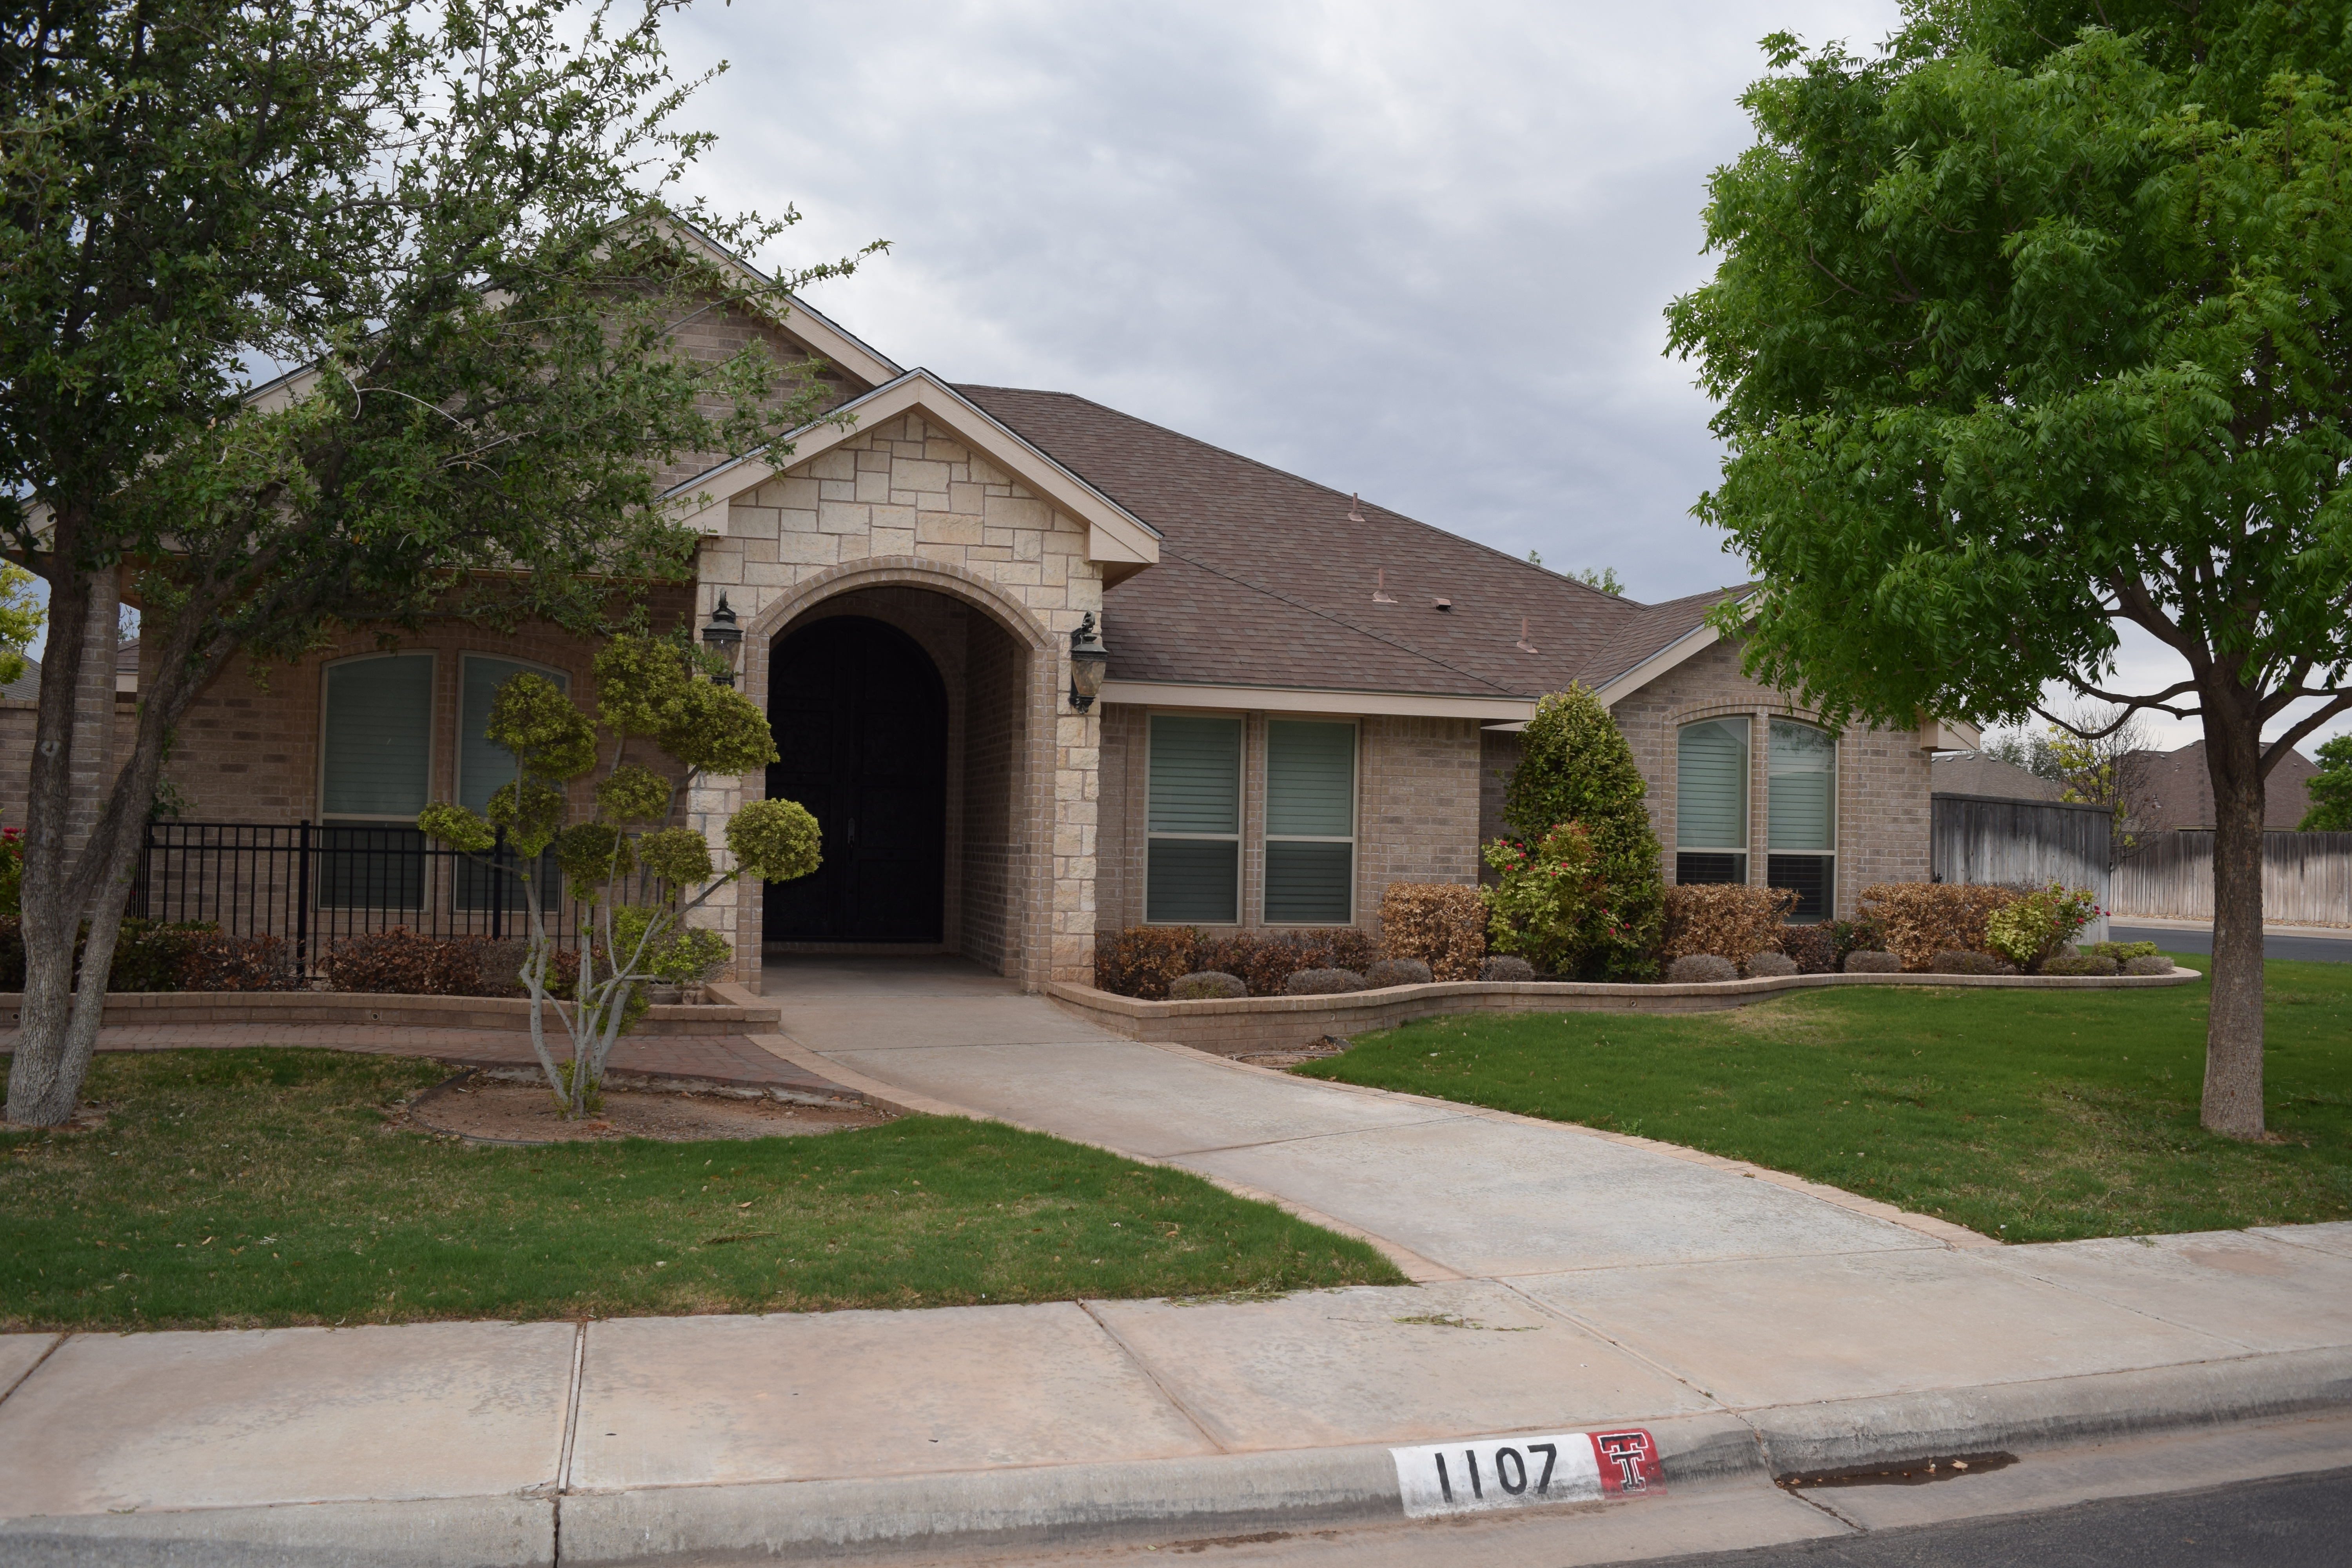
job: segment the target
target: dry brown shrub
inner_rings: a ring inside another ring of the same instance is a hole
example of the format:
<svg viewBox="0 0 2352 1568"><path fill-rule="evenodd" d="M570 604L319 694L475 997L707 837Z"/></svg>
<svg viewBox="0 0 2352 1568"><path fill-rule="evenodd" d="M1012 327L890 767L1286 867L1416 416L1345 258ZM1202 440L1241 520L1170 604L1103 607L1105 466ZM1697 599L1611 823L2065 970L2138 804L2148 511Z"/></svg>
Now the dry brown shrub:
<svg viewBox="0 0 2352 1568"><path fill-rule="evenodd" d="M1677 885L1667 888L1663 956L1669 960L1691 954L1714 954L1740 965L1758 953L1778 950L1783 921L1798 897L1794 891L1724 883L1720 885Z"/></svg>
<svg viewBox="0 0 2352 1568"><path fill-rule="evenodd" d="M2002 887L1942 883L1874 884L1860 892L1860 905L1864 917L1877 921L1886 950L1900 957L1907 972L1927 972L1939 952L1983 952L1986 947L1986 921L1995 911L2018 900L2018 891Z"/></svg>
<svg viewBox="0 0 2352 1568"><path fill-rule="evenodd" d="M1198 970L1221 968L1225 966L1194 962L1201 944L1198 931L1190 927L1130 927L1107 941L1098 941L1095 955L1096 986L1104 992L1147 1000L1167 1000L1171 982Z"/></svg>
<svg viewBox="0 0 2352 1568"><path fill-rule="evenodd" d="M1468 885L1392 883L1386 888L1380 908L1383 952L1391 958L1417 960L1428 965L1435 981L1477 981L1486 949L1487 910L1476 889Z"/></svg>

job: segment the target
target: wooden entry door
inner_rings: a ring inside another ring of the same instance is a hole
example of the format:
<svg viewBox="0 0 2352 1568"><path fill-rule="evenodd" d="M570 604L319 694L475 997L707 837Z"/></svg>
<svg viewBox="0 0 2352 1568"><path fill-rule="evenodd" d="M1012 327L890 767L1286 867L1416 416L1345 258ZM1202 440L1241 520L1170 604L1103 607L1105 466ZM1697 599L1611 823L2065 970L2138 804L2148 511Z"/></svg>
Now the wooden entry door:
<svg viewBox="0 0 2352 1568"><path fill-rule="evenodd" d="M911 637L877 619L842 615L784 636L771 659L769 714L780 760L767 770L767 796L796 800L815 816L823 832L824 866L806 879L765 889L765 940L929 943L942 941L945 857L947 704L943 682L930 658Z"/></svg>

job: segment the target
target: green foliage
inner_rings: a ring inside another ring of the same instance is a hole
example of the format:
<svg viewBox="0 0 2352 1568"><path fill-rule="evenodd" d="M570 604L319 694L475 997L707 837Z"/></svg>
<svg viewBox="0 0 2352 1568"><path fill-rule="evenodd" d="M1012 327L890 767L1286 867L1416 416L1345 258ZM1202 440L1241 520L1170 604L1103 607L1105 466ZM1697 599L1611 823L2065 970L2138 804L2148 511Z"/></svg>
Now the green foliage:
<svg viewBox="0 0 2352 1568"><path fill-rule="evenodd" d="M564 875L568 889L575 900L592 904L601 901L605 883L628 876L637 866L634 843L623 830L608 822L592 821L574 824L555 837L553 846L557 862Z"/></svg>
<svg viewBox="0 0 2352 1568"><path fill-rule="evenodd" d="M1624 585L1612 567L1569 572L1568 576L1610 595L1622 595Z"/></svg>
<svg viewBox="0 0 2352 1568"><path fill-rule="evenodd" d="M698 887L714 874L710 847L701 834L690 828L677 827L643 834L636 842L637 858L646 869L673 889Z"/></svg>
<svg viewBox="0 0 2352 1568"><path fill-rule="evenodd" d="M419 830L428 838L466 853L486 854L493 850L498 834L493 824L483 816L457 805L437 802L427 805L417 819Z"/></svg>
<svg viewBox="0 0 2352 1568"><path fill-rule="evenodd" d="M677 722L693 678L688 653L680 644L666 639L624 635L611 637L595 656L592 665L597 689L597 721L606 730L622 736L660 736Z"/></svg>
<svg viewBox="0 0 2352 1568"><path fill-rule="evenodd" d="M562 789L523 777L494 790L488 805L488 821L506 832L509 845L525 859L537 858L557 836L568 811L568 798Z"/></svg>
<svg viewBox="0 0 2352 1568"><path fill-rule="evenodd" d="M697 770L721 774L742 774L754 773L779 760L769 720L760 708L735 689L709 681L698 681L689 685L669 724L657 735L662 750Z"/></svg>
<svg viewBox="0 0 2352 1568"><path fill-rule="evenodd" d="M1664 927L1664 890L1659 847L1645 805L1646 786L1620 729L1591 690L1579 685L1544 698L1522 734L1522 758L1507 782L1503 818L1522 844L1538 844L1558 826L1574 822L1590 836L1594 857L1595 906L1608 910L1612 932L1600 960L1611 978L1649 978L1656 973L1655 951Z"/></svg>
<svg viewBox="0 0 2352 1568"><path fill-rule="evenodd" d="M1986 942L1992 952L2030 972L2039 966L2062 944L2068 942L2098 914L2095 895L2086 889L2072 889L2054 883L1992 911L1985 920Z"/></svg>
<svg viewBox="0 0 2352 1568"><path fill-rule="evenodd" d="M2352 734L2331 739L2316 748L2321 769L2308 783L2310 805L2298 826L2302 831L2352 832Z"/></svg>
<svg viewBox="0 0 2352 1568"><path fill-rule="evenodd" d="M2156 956L2158 951L2158 944L2153 942L2125 942L2110 941L2087 944L2081 951L2087 955L2108 958L2121 963L2136 958Z"/></svg>
<svg viewBox="0 0 2352 1568"><path fill-rule="evenodd" d="M673 984L699 984L729 961L732 952L723 933L707 928L678 926L666 921L661 909L623 904L614 909L613 938L618 958L647 974Z"/></svg>
<svg viewBox="0 0 2352 1568"><path fill-rule="evenodd" d="M25 649L40 630L47 617L46 605L36 596L34 574L13 563L0 562L0 684L14 682L23 676L26 667Z"/></svg>
<svg viewBox="0 0 2352 1568"><path fill-rule="evenodd" d="M669 781L649 769L635 764L621 764L596 786L595 797L602 815L615 822L638 824L658 822L667 816L673 790Z"/></svg>
<svg viewBox="0 0 2352 1568"><path fill-rule="evenodd" d="M511 677L498 687L485 734L490 741L514 755L521 778L538 784L555 784L583 776L594 768L597 759L595 727L561 688L546 678L525 671Z"/></svg>
<svg viewBox="0 0 2352 1568"><path fill-rule="evenodd" d="M1524 956L1539 973L1575 977L1615 977L1656 966L1655 940L1644 940L1623 921L1613 902L1615 890L1602 875L1600 857L1591 834L1579 822L1560 825L1529 846L1501 840L1485 846L1484 857L1496 881L1479 890L1490 911L1489 950Z"/></svg>
<svg viewBox="0 0 2352 1568"><path fill-rule="evenodd" d="M769 799L746 803L727 826L728 846L745 874L763 881L789 881L813 873L822 864L822 833L816 819L796 802Z"/></svg>

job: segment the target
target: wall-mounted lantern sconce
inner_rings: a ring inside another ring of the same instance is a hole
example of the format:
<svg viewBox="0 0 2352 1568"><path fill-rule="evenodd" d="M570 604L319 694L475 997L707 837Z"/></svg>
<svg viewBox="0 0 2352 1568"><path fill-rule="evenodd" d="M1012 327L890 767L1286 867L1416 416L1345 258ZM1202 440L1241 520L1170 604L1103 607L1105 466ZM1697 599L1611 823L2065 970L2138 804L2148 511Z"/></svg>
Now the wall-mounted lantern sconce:
<svg viewBox="0 0 2352 1568"><path fill-rule="evenodd" d="M1089 611L1079 627L1070 633L1071 682L1069 699L1072 708L1082 714L1089 710L1102 689L1109 657L1107 648L1097 634L1095 616Z"/></svg>
<svg viewBox="0 0 2352 1568"><path fill-rule="evenodd" d="M711 616L700 634L702 642L727 661L726 672L714 678L718 683L731 688L735 685L735 649L742 641L743 634L723 590Z"/></svg>

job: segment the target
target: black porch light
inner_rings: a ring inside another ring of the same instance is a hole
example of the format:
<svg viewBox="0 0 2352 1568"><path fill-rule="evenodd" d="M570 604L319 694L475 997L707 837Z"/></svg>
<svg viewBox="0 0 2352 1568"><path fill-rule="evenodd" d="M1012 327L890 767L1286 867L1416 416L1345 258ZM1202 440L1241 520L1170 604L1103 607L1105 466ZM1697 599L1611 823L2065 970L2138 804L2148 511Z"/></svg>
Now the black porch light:
<svg viewBox="0 0 2352 1568"><path fill-rule="evenodd" d="M1075 710L1083 713L1088 710L1102 689L1109 657L1108 650L1097 633L1096 618L1092 612L1087 613L1080 626L1070 633L1071 668L1070 704Z"/></svg>
<svg viewBox="0 0 2352 1568"><path fill-rule="evenodd" d="M716 606L700 635L703 642L726 661L726 671L715 678L719 684L731 688L735 682L734 662L736 647L742 641L743 633L722 589Z"/></svg>

